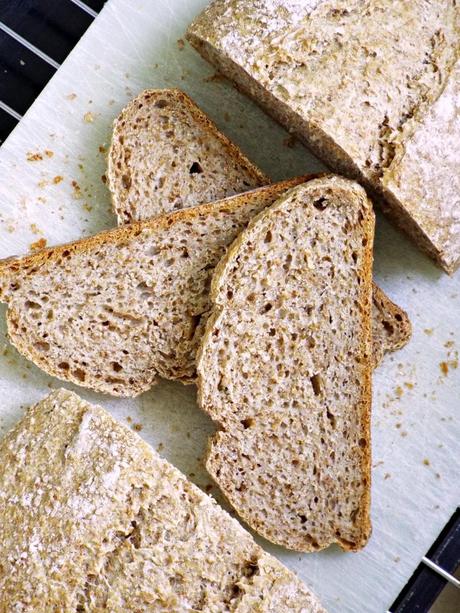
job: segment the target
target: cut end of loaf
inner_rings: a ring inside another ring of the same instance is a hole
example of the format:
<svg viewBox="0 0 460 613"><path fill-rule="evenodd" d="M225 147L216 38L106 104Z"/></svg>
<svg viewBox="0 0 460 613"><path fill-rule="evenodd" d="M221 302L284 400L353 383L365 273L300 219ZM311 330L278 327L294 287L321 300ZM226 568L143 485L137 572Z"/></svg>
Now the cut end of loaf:
<svg viewBox="0 0 460 613"><path fill-rule="evenodd" d="M211 443L207 467L234 508L251 527L273 542L299 551L316 551L336 542L347 551L363 548L370 534L370 456L371 290L371 271L374 216L365 192L354 183L335 177L317 179L290 191L251 222L220 263L213 280L212 295L214 305L198 360L199 402L222 429Z"/></svg>
<svg viewBox="0 0 460 613"><path fill-rule="evenodd" d="M243 155L239 149L227 139L186 94L177 89L145 90L126 107L115 121L108 161L108 183L112 196L113 207L121 224L147 219L163 213L201 204L246 191L270 183L269 179Z"/></svg>

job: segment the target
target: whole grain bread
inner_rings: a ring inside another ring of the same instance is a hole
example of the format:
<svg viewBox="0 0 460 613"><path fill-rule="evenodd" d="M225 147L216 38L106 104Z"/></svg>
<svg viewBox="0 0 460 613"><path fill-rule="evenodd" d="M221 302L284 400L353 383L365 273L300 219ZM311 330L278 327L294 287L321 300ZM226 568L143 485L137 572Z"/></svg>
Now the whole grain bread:
<svg viewBox="0 0 460 613"><path fill-rule="evenodd" d="M364 4L359 0L318 0L303 2L284 0L215 0L189 27L187 37L200 53L255 100L270 114L300 139L335 171L358 179L384 202L384 209L395 223L405 231L448 272L454 271L460 263L460 177L458 170L460 163L460 4L449 0L398 2L390 0L372 0Z"/></svg>
<svg viewBox="0 0 460 613"><path fill-rule="evenodd" d="M345 550L361 549L370 535L370 423L372 348L371 334L373 215L372 206L363 189L353 182L334 176L314 180L291 189L255 218L233 244L216 269L211 288L213 306L197 361L199 404L222 429L211 439L206 467L239 515L255 530L274 543L299 551L316 551L336 542Z"/></svg>
<svg viewBox="0 0 460 613"><path fill-rule="evenodd" d="M70 391L59 389L28 410L25 416L0 444L0 612L107 611L118 613L125 611L191 611L248 613L254 611L278 613L325 613L318 600L295 575L259 547L245 530L210 498L155 452L138 436L113 418L102 408L89 404Z"/></svg>
<svg viewBox="0 0 460 613"><path fill-rule="evenodd" d="M115 121L111 145L108 157L108 185L112 195L112 203L120 224L147 219L163 213L217 200L270 183L268 177L245 157L238 147L225 137L185 93L177 89L145 90L126 107Z"/></svg>
<svg viewBox="0 0 460 613"><path fill-rule="evenodd" d="M155 219L113 230L63 246L47 249L29 256L0 261L0 300L8 303L7 319L9 339L21 353L46 372L61 379L117 396L135 396L150 388L158 376L190 383L196 379L195 360L210 305L209 287L214 268L238 234L257 213L274 202L284 191L308 179L304 177L282 182L214 203L164 215ZM386 337L385 349L393 349L404 335L409 324L405 312L398 309L401 319L392 336L382 323L393 316L386 306L392 302L380 302L376 312L376 337Z"/></svg>

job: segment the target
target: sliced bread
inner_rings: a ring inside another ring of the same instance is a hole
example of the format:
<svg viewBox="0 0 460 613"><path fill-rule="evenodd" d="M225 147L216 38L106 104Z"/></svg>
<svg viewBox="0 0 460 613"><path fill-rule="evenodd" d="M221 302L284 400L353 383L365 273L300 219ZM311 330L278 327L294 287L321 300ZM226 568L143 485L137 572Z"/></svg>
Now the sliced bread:
<svg viewBox="0 0 460 613"><path fill-rule="evenodd" d="M295 575L259 547L245 530L210 498L155 452L138 436L113 418L102 408L89 404L68 390L57 390L33 407L0 444L0 610L45 613L52 611L109 611L117 613L147 611L191 611L248 613L252 611L288 613L326 613L318 600Z"/></svg>
<svg viewBox="0 0 460 613"><path fill-rule="evenodd" d="M214 203L161 216L155 219L113 230L67 245L47 249L29 256L0 262L0 300L8 303L7 321L10 340L21 353L51 375L98 391L120 396L134 396L150 388L159 376L189 382L194 382L196 351L201 339L209 308L209 287L214 268L238 234L257 213L274 202L286 190L306 180L306 176L279 183ZM402 319L391 337L382 322L390 317L385 301L379 303L375 325L379 328L375 335L388 339L387 347L393 348L406 332L408 321L404 311L398 311Z"/></svg>
<svg viewBox="0 0 460 613"><path fill-rule="evenodd" d="M326 177L296 186L253 220L234 243L216 269L211 288L213 305L197 361L199 403L221 429L211 440L206 467L239 515L255 530L274 543L299 551L316 551L336 542L345 550L361 549L370 535L370 423L372 348L371 336L373 212L364 190L353 182L337 177Z"/></svg>
<svg viewBox="0 0 460 613"><path fill-rule="evenodd" d="M147 219L163 213L217 200L270 183L268 177L247 159L236 145L226 138L184 92L176 89L145 90L124 109L114 123L113 136L108 158L108 185L112 195L113 206L120 224Z"/></svg>
<svg viewBox="0 0 460 613"><path fill-rule="evenodd" d="M383 199L385 213L448 272L454 271L460 263L459 151L460 127L460 4L449 0L397 2L390 0L318 0L302 2L287 0L215 0L190 26L187 37L199 52L290 131L295 134L335 171L360 180Z"/></svg>

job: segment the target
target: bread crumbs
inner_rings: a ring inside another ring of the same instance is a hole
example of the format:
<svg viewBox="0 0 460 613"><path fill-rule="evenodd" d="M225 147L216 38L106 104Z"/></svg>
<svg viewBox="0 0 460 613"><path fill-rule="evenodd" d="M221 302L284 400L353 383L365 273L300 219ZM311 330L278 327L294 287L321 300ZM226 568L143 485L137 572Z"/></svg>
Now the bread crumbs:
<svg viewBox="0 0 460 613"><path fill-rule="evenodd" d="M161 452L164 447L163 443L160 442L157 446L157 451L160 452Z"/></svg>
<svg viewBox="0 0 460 613"><path fill-rule="evenodd" d="M105 154L107 150L105 146L101 145L99 145L98 149L100 153Z"/></svg>
<svg viewBox="0 0 460 613"><path fill-rule="evenodd" d="M39 234L41 232L37 225L35 223L31 223L30 226L31 231L35 234Z"/></svg>
<svg viewBox="0 0 460 613"><path fill-rule="evenodd" d="M71 93L67 95L66 94L66 99L71 100L73 100L77 98L77 95L75 93Z"/></svg>
<svg viewBox="0 0 460 613"><path fill-rule="evenodd" d="M177 41L177 44L178 48L180 51L184 49L185 43L183 39L181 38L180 37Z"/></svg>
<svg viewBox="0 0 460 613"><path fill-rule="evenodd" d="M45 248L47 244L47 240L43 238L40 239L30 244L30 248L33 252L34 251L40 250Z"/></svg>
<svg viewBox="0 0 460 613"><path fill-rule="evenodd" d="M423 460L423 464L426 466L430 466L430 462L429 459L426 458Z"/></svg>
<svg viewBox="0 0 460 613"><path fill-rule="evenodd" d="M431 336L433 333L433 329L431 328L426 328L425 330L424 328L424 333L429 336Z"/></svg>
<svg viewBox="0 0 460 613"><path fill-rule="evenodd" d="M133 426L133 431L134 429L137 433L138 432L142 431L143 427L141 424L137 423L136 422Z"/></svg>
<svg viewBox="0 0 460 613"><path fill-rule="evenodd" d="M83 118L86 123L93 123L95 118L93 113L92 112L88 112L84 114Z"/></svg>
<svg viewBox="0 0 460 613"><path fill-rule="evenodd" d="M386 480L390 478L391 478L391 474L390 473L386 473L384 476L384 480Z"/></svg>
<svg viewBox="0 0 460 613"><path fill-rule="evenodd" d="M54 156L54 152L50 150L45 150L44 152L47 157L50 158Z"/></svg>
<svg viewBox="0 0 460 613"><path fill-rule="evenodd" d="M31 162L44 160L43 159L43 155L40 153L36 153L28 152L26 156L27 161L31 161Z"/></svg>
<svg viewBox="0 0 460 613"><path fill-rule="evenodd" d="M104 174L101 176L101 180L103 184L106 184L107 182L107 178L105 174Z"/></svg>
<svg viewBox="0 0 460 613"><path fill-rule="evenodd" d="M53 178L53 182L54 184L58 184L63 181L63 176L59 175L58 175Z"/></svg>
<svg viewBox="0 0 460 613"><path fill-rule="evenodd" d="M395 392L398 398L402 397L402 396L404 393L404 391L402 387L401 386L397 386L395 390Z"/></svg>

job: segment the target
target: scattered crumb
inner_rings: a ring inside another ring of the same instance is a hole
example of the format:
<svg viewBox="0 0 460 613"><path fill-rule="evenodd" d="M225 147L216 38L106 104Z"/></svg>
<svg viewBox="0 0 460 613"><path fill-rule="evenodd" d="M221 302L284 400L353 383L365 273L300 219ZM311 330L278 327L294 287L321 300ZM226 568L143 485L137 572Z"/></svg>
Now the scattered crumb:
<svg viewBox="0 0 460 613"><path fill-rule="evenodd" d="M193 478L195 477L195 473L191 472L189 473L189 477Z"/></svg>
<svg viewBox="0 0 460 613"><path fill-rule="evenodd" d="M27 162L28 161L39 161L43 160L43 155L40 153L36 153L28 152L26 155Z"/></svg>
<svg viewBox="0 0 460 613"><path fill-rule="evenodd" d="M177 45L179 50L183 50L185 45L184 39L180 38L177 41Z"/></svg>
<svg viewBox="0 0 460 613"><path fill-rule="evenodd" d="M107 150L105 146L101 145L100 144L99 148L98 148L100 153L106 153Z"/></svg>
<svg viewBox="0 0 460 613"><path fill-rule="evenodd" d="M397 386L395 389L396 396L400 398L403 395L404 391L402 387L401 386Z"/></svg>
<svg viewBox="0 0 460 613"><path fill-rule="evenodd" d="M77 181L73 180L72 179L71 184L73 188L73 192L72 197L75 199L81 199L82 197L81 189Z"/></svg>
<svg viewBox="0 0 460 613"><path fill-rule="evenodd" d="M401 437L407 437L408 433L406 431L402 431L401 433Z"/></svg>
<svg viewBox="0 0 460 613"><path fill-rule="evenodd" d="M297 140L295 136L294 135L290 135L290 136L284 139L283 142L283 146L290 148L294 148L297 142Z"/></svg>
<svg viewBox="0 0 460 613"><path fill-rule="evenodd" d="M408 388L409 389L413 389L414 387L414 383L408 382L404 382L404 386Z"/></svg>
<svg viewBox="0 0 460 613"><path fill-rule="evenodd" d="M91 212L93 208L94 207L88 204L89 203L85 203L84 202L83 207L87 212Z"/></svg>
<svg viewBox="0 0 460 613"><path fill-rule="evenodd" d="M213 488L213 485L209 484L205 486L205 489L206 493L210 493Z"/></svg>
<svg viewBox="0 0 460 613"><path fill-rule="evenodd" d="M35 223L33 223L29 225L31 230L34 234L38 234L40 233L40 229L38 227Z"/></svg>
<svg viewBox="0 0 460 613"><path fill-rule="evenodd" d="M126 419L128 423L132 423L132 420L131 416L127 416L127 417Z"/></svg>
<svg viewBox="0 0 460 613"><path fill-rule="evenodd" d="M133 426L133 429L137 432L138 432L142 431L143 427L141 424L137 423L136 422Z"/></svg>
<svg viewBox="0 0 460 613"><path fill-rule="evenodd" d="M47 201L48 200L44 197L43 196L39 196L38 198L37 196L37 200L41 203L45 204Z"/></svg>
<svg viewBox="0 0 460 613"><path fill-rule="evenodd" d="M160 442L157 447L157 451L160 452L161 452L164 447L163 443Z"/></svg>
<svg viewBox="0 0 460 613"><path fill-rule="evenodd" d="M400 561L400 558L401 557L397 556L394 558L394 562L397 563Z"/></svg>
<svg viewBox="0 0 460 613"><path fill-rule="evenodd" d="M55 184L59 184L62 180L63 182L63 176L59 175L58 175L53 178L53 183Z"/></svg>
<svg viewBox="0 0 460 613"><path fill-rule="evenodd" d="M425 330L424 328L424 333L429 336L431 336L433 333L433 329L431 328L426 328Z"/></svg>
<svg viewBox="0 0 460 613"><path fill-rule="evenodd" d="M33 252L34 251L40 250L45 248L47 244L47 240L43 238L40 239L30 244L30 248Z"/></svg>
<svg viewBox="0 0 460 613"><path fill-rule="evenodd" d="M444 376L448 376L447 375L449 371L449 366L447 362L444 361L439 364L439 366L441 371Z"/></svg>
<svg viewBox="0 0 460 613"><path fill-rule="evenodd" d="M26 62L24 60L20 59L19 62L21 66L25 66L26 64Z"/></svg>
<svg viewBox="0 0 460 613"><path fill-rule="evenodd" d="M384 480L386 480L390 478L391 478L391 474L390 473L386 473L384 476Z"/></svg>
<svg viewBox="0 0 460 613"><path fill-rule="evenodd" d="M441 479L441 475L440 473L436 473L435 475L437 479Z"/></svg>
<svg viewBox="0 0 460 613"><path fill-rule="evenodd" d="M44 152L47 157L50 158L54 156L54 152L50 150L45 150Z"/></svg>
<svg viewBox="0 0 460 613"><path fill-rule="evenodd" d="M398 429L402 427L402 424L399 422L395 424L395 427Z"/></svg>
<svg viewBox="0 0 460 613"><path fill-rule="evenodd" d="M42 180L37 184L40 189L42 189L48 185L48 184L47 180L43 179L45 180Z"/></svg>
<svg viewBox="0 0 460 613"><path fill-rule="evenodd" d="M66 99L71 100L73 100L77 98L77 94L73 93L69 93L71 94L65 95Z"/></svg>
<svg viewBox="0 0 460 613"><path fill-rule="evenodd" d="M429 459L426 458L423 460L423 464L426 466L430 466L430 462Z"/></svg>
<svg viewBox="0 0 460 613"><path fill-rule="evenodd" d="M105 174L104 174L101 176L101 180L103 184L106 184L107 182L107 178Z"/></svg>
<svg viewBox="0 0 460 613"><path fill-rule="evenodd" d="M456 343L452 340L449 340L444 343L444 347L449 348L453 347L455 344Z"/></svg>
<svg viewBox="0 0 460 613"><path fill-rule="evenodd" d="M95 118L94 119L94 115L92 112L88 112L84 114L83 118L86 123L93 123Z"/></svg>
<svg viewBox="0 0 460 613"><path fill-rule="evenodd" d="M380 461L379 461L373 464L372 468L375 468L379 466L384 464L384 461L382 460Z"/></svg>
<svg viewBox="0 0 460 613"><path fill-rule="evenodd" d="M115 102L115 100L114 99L110 99L108 102L109 107L110 106L114 104Z"/></svg>

